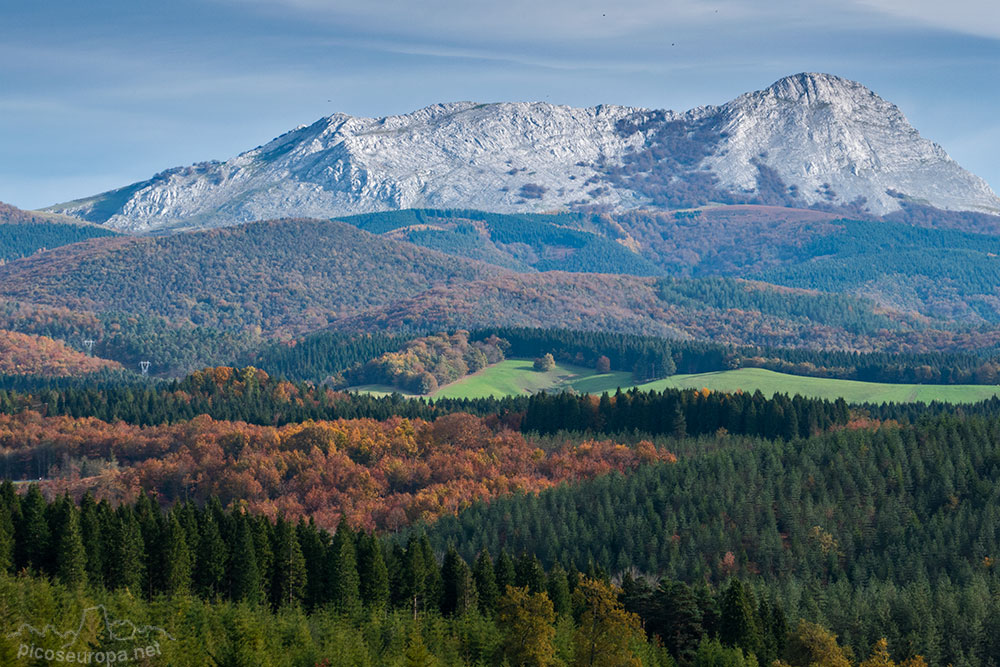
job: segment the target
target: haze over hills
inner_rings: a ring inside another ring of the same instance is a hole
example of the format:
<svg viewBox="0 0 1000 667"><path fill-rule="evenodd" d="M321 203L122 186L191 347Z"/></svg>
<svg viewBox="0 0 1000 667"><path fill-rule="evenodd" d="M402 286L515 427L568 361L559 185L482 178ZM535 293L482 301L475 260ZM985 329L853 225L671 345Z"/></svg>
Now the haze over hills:
<svg viewBox="0 0 1000 667"><path fill-rule="evenodd" d="M279 217L325 217L417 207L472 208L501 212L597 209L619 211L640 208L676 209L717 203L751 203L863 211L875 216L894 212L907 202L947 209L1000 214L1000 201L986 183L954 162L941 147L920 136L898 108L858 83L827 74L798 74L718 107L704 106L683 113L608 105L580 109L541 103L439 104L404 115L373 119L337 114L296 129L225 162L209 162L164 171L149 180L48 209L119 229L137 231L215 227Z"/></svg>

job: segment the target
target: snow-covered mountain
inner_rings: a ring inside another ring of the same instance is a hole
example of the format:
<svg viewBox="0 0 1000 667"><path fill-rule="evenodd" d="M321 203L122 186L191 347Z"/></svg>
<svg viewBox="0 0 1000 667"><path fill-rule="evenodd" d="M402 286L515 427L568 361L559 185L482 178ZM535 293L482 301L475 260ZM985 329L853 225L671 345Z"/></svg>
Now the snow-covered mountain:
<svg viewBox="0 0 1000 667"><path fill-rule="evenodd" d="M286 217L324 217L403 208L470 208L502 212L550 211L597 206L612 210L690 207L715 201L863 207L878 215L896 210L902 198L941 208L1000 214L1000 201L983 180L963 169L936 144L920 136L899 109L860 84L827 74L800 74L782 79L764 90L743 95L720 107L705 106L682 113L605 105L584 109L540 103L439 104L404 115L373 119L337 114L299 128L225 162L210 162L165 171L146 181L86 199L53 206L50 210L132 231L225 226L253 220Z"/></svg>

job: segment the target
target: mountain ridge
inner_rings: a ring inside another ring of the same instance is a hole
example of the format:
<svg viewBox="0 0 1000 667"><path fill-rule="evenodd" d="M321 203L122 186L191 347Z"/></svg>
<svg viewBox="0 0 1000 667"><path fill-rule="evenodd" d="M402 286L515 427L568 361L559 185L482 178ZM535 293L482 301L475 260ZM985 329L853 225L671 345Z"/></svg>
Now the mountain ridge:
<svg viewBox="0 0 1000 667"><path fill-rule="evenodd" d="M369 118L335 114L297 128L225 162L208 162L167 170L146 181L47 209L120 229L138 232L223 226L280 217L330 217L407 208L474 208L504 213L582 210L674 209L713 203L756 203L835 208L852 207L879 215L899 210L902 201L914 201L945 209L1000 213L1000 200L983 180L961 168L940 146L920 136L898 108L862 85L833 75L805 73L783 78L763 90L744 94L722 106L702 106L682 113L605 104L582 109L539 102L440 103L403 115Z"/></svg>

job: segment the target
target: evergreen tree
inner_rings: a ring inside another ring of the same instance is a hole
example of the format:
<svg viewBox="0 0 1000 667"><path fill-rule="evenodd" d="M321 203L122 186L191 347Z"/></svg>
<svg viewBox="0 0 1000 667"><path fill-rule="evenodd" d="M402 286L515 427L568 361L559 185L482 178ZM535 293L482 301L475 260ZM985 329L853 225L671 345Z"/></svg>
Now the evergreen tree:
<svg viewBox="0 0 1000 667"><path fill-rule="evenodd" d="M370 609L381 612L387 608L390 601L390 588L388 568L383 557L381 544L375 536L362 534L359 541L358 558L358 567L362 600Z"/></svg>
<svg viewBox="0 0 1000 667"><path fill-rule="evenodd" d="M131 507L120 507L116 513L113 523L111 547L107 564L108 570L106 578L111 588L126 588L135 593L140 593L144 590L146 557L145 548L137 519Z"/></svg>
<svg viewBox="0 0 1000 667"><path fill-rule="evenodd" d="M474 566L473 574L478 596L479 609L485 615L493 615L496 611L496 606L499 599L499 592L493 563L488 550L484 548L479 554Z"/></svg>
<svg viewBox="0 0 1000 667"><path fill-rule="evenodd" d="M87 577L90 584L104 584L106 541L110 535L110 524L108 520L110 509L107 503L97 504L89 492L80 499L80 531L86 556L86 563Z"/></svg>
<svg viewBox="0 0 1000 667"><path fill-rule="evenodd" d="M17 569L28 568L40 573L47 573L51 571L51 544L50 527L46 516L47 504L37 485L32 484L20 503L21 515L20 520L15 527L16 542L15 547L15 559Z"/></svg>
<svg viewBox="0 0 1000 667"><path fill-rule="evenodd" d="M498 591L501 598L506 592L507 586L516 586L516 575L514 563L506 549L501 549L495 564L495 578Z"/></svg>
<svg viewBox="0 0 1000 667"><path fill-rule="evenodd" d="M572 611L572 601L568 581L567 573L560 563L557 562L550 571L548 576L547 591L552 602L555 613L559 616L568 616Z"/></svg>
<svg viewBox="0 0 1000 667"><path fill-rule="evenodd" d="M431 654L423 640L418 623L413 623L410 630L405 651L403 657L403 663L404 667L435 667L439 664L436 658Z"/></svg>
<svg viewBox="0 0 1000 667"><path fill-rule="evenodd" d="M207 509L200 513L199 536L197 547L195 575L197 587L202 595L211 599L221 595L226 589L228 550L220 532L215 515L211 510Z"/></svg>
<svg viewBox="0 0 1000 667"><path fill-rule="evenodd" d="M312 518L307 524L304 519L300 518L296 528L297 535L306 565L307 575L307 584L305 596L305 604L307 609L313 609L331 600L337 600L330 585L336 580L332 578L332 556L326 534L317 530Z"/></svg>
<svg viewBox="0 0 1000 667"><path fill-rule="evenodd" d="M540 593L546 591L546 579L544 570L538 558L533 554L522 552L515 567L515 582L517 587L526 587L533 593Z"/></svg>
<svg viewBox="0 0 1000 667"><path fill-rule="evenodd" d="M684 438L687 434L687 422L684 414L679 405L675 402L669 424L670 434L678 438Z"/></svg>
<svg viewBox="0 0 1000 667"><path fill-rule="evenodd" d="M428 571L428 565L425 561L423 551L419 545L418 538L412 537L409 542L405 551L401 582L401 590L405 592L404 598L407 602L407 606L411 607L414 619L416 619L419 611L423 610L426 604Z"/></svg>
<svg viewBox="0 0 1000 667"><path fill-rule="evenodd" d="M760 656L763 648L760 632L757 625L751 594L738 579L733 579L724 593L720 605L720 617L719 638L724 646L741 648L748 653L752 653Z"/></svg>
<svg viewBox="0 0 1000 667"><path fill-rule="evenodd" d="M646 618L648 630L659 636L677 662L689 662L693 660L703 633L702 612L689 586L682 582L673 582L664 579L652 596L649 613Z"/></svg>
<svg viewBox="0 0 1000 667"><path fill-rule="evenodd" d="M294 525L280 516L275 528L274 562L273 569L272 600L275 607L298 604L303 600L307 583L307 575L305 562L295 530Z"/></svg>
<svg viewBox="0 0 1000 667"><path fill-rule="evenodd" d="M262 599L262 591L261 574L257 565L256 550L250 520L242 513L238 513L236 519L236 540L232 550L230 574L231 579L230 596L233 601L238 602L259 603Z"/></svg>
<svg viewBox="0 0 1000 667"><path fill-rule="evenodd" d="M187 544L186 530L180 524L175 512L172 511L164 538L165 543L164 574L164 590L169 594L181 594L190 592L192 564L190 551Z"/></svg>
<svg viewBox="0 0 1000 667"><path fill-rule="evenodd" d="M56 575L61 582L71 589L77 589L83 587L86 582L86 556L79 526L78 511L76 505L67 495L58 502L56 539L58 545L56 551Z"/></svg>
<svg viewBox="0 0 1000 667"><path fill-rule="evenodd" d="M4 504L0 503L0 573L4 573L12 571L14 563L14 522L8 509Z"/></svg>
<svg viewBox="0 0 1000 667"><path fill-rule="evenodd" d="M477 595L473 575L467 564L453 546L447 550L442 566L442 578L443 590L441 606L442 613L446 615L463 614L477 606Z"/></svg>
<svg viewBox="0 0 1000 667"><path fill-rule="evenodd" d="M336 609L347 612L353 612L359 610L361 602L359 574L358 570L354 535L346 521L342 519L334 536L330 550L330 575L331 597Z"/></svg>
<svg viewBox="0 0 1000 667"><path fill-rule="evenodd" d="M443 588L440 568L432 546L426 533L422 533L418 542L424 564L426 605L428 609L440 606Z"/></svg>

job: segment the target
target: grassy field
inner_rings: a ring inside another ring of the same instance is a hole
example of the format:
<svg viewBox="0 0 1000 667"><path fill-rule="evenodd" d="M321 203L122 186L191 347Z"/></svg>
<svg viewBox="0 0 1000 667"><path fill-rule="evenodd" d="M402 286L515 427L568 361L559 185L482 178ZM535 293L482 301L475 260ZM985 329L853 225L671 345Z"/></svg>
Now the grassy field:
<svg viewBox="0 0 1000 667"><path fill-rule="evenodd" d="M675 376L638 386L644 390L662 390L666 388L706 388L717 391L759 391L768 396L778 392L834 400L841 397L852 403L874 402L930 402L935 400L952 403L971 403L1000 394L1000 386L984 385L916 385L876 383L797 376L756 368L746 368L737 370ZM530 360L509 359L439 389L431 398L474 398L492 396L526 395L540 391L558 391L571 388L578 393L610 393L633 386L631 373L624 372L596 373L593 369L560 363L552 370L545 373L534 371ZM391 387L370 385L351 389L381 395L393 392Z"/></svg>
<svg viewBox="0 0 1000 667"><path fill-rule="evenodd" d="M520 395L571 388L581 393L599 393L603 391L615 391L619 386L628 387L632 385L631 373L617 372L598 374L592 369L558 362L552 370L545 372L534 371L532 360L508 359L442 388L433 394L433 398L472 398L490 396L500 397L511 395Z"/></svg>
<svg viewBox="0 0 1000 667"><path fill-rule="evenodd" d="M776 393L799 394L805 396L834 400L841 397L851 403L914 402L930 402L935 400L952 403L967 403L976 402L1000 394L1000 386L990 385L921 385L876 383L789 375L763 369L745 368L736 370L700 374L680 375L642 385L641 389L688 388L706 388L719 391L760 391L768 397Z"/></svg>

